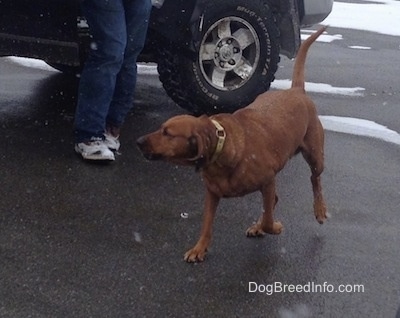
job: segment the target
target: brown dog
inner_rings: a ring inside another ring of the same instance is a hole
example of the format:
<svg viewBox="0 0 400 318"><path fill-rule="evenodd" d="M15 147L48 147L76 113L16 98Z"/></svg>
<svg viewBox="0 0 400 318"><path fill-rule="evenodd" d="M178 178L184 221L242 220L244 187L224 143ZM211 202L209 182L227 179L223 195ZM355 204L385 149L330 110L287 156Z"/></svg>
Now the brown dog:
<svg viewBox="0 0 400 318"><path fill-rule="evenodd" d="M201 170L206 187L206 191L203 223L200 237L196 245L185 254L184 259L189 262L203 261L211 239L212 225L214 217L220 198L241 196L258 190L262 193L264 210L258 222L247 229L247 236L262 236L266 233L279 234L282 230L282 224L273 220L273 212L278 199L275 189L275 176L292 156L301 152L311 169L311 180L314 197L314 213L318 222L322 224L326 218L326 207L323 197L320 179L324 164L324 133L313 102L305 93L304 84L304 66L308 48L326 28L322 28L307 39L300 47L294 68L291 90L266 92L258 96L252 104L231 114L220 114L210 117L204 116L198 117L182 115L171 118L162 125L159 130L139 138L136 143L148 160L163 159L179 164L192 165Z"/></svg>

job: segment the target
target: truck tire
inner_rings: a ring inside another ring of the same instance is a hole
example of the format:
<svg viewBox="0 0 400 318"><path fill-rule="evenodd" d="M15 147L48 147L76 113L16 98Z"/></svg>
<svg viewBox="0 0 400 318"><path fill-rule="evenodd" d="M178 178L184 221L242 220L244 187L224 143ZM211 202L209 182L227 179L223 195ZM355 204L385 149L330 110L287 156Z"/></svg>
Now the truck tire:
<svg viewBox="0 0 400 318"><path fill-rule="evenodd" d="M215 0L208 5L204 13L203 24L200 36L200 45L195 60L190 59L173 46L163 46L158 64L160 79L168 95L181 107L197 115L224 112L232 112L249 104L259 94L269 89L279 62L279 30L269 6L263 0L246 2L242 0L220 1Z"/></svg>

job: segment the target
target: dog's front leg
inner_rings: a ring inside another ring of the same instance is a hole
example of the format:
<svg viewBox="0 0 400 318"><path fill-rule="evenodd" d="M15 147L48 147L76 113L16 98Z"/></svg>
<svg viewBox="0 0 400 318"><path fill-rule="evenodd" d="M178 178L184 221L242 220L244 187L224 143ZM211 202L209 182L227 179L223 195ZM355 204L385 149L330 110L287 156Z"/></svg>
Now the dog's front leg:
<svg viewBox="0 0 400 318"><path fill-rule="evenodd" d="M204 210L202 227L200 237L198 241L194 247L186 252L184 256L184 260L188 262L200 262L204 260L206 252L211 240L212 231L212 227L215 214L220 198L211 192L207 188L205 199L205 203Z"/></svg>
<svg viewBox="0 0 400 318"><path fill-rule="evenodd" d="M256 224L247 229L246 235L250 237L263 236L267 233L270 234L280 234L283 228L282 224L279 222L275 222L273 216L274 209L278 199L275 192L275 180L273 180L267 185L263 186L261 191L263 196L263 203L264 211L259 219Z"/></svg>

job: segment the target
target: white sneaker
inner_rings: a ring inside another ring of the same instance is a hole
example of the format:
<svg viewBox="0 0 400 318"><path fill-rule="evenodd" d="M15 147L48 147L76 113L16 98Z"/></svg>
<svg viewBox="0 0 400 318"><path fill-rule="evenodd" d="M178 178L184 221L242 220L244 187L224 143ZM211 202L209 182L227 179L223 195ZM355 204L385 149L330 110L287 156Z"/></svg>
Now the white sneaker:
<svg viewBox="0 0 400 318"><path fill-rule="evenodd" d="M111 151L103 140L95 140L97 141L84 142L75 144L75 151L82 156L83 159L89 160L112 161L116 160L115 159L114 153Z"/></svg>
<svg viewBox="0 0 400 318"><path fill-rule="evenodd" d="M120 145L119 136L116 137L111 134L111 133L106 132L104 133L105 139L104 141L106 145L111 151L118 151L120 147Z"/></svg>

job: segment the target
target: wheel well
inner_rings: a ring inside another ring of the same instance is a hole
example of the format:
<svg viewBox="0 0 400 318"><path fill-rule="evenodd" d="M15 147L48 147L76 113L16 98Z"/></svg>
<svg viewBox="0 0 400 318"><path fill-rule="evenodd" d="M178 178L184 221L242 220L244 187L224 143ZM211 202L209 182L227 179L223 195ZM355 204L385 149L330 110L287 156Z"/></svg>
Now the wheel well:
<svg viewBox="0 0 400 318"><path fill-rule="evenodd" d="M300 30L299 15L302 14L299 10L303 7L301 3L304 0L269 0L265 2L272 8L274 16L279 28L280 34L280 45L281 49L280 53L288 57L288 58L292 58L295 56L300 45Z"/></svg>

